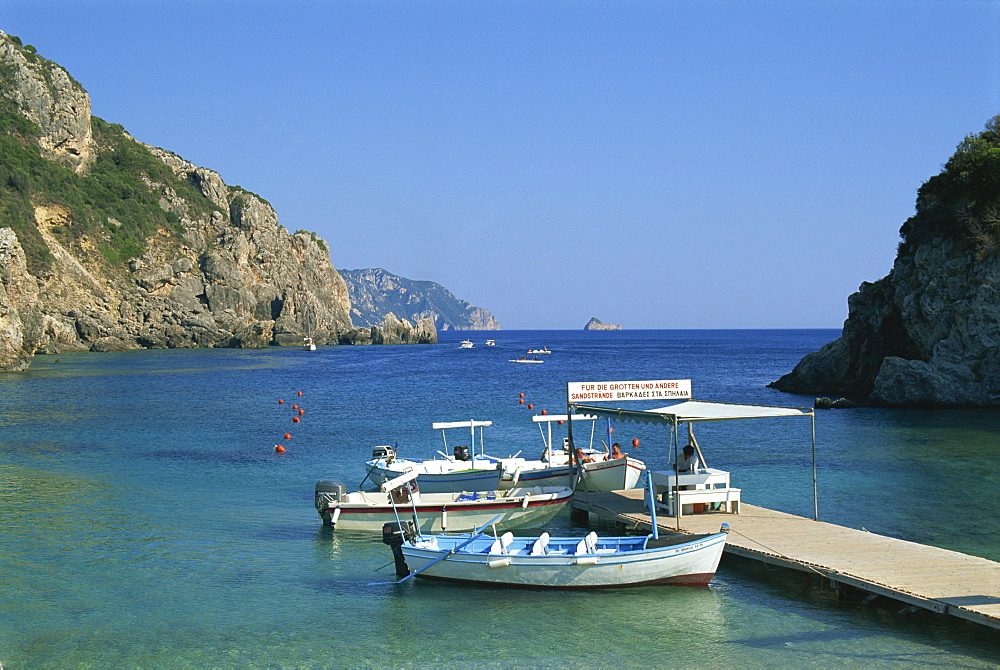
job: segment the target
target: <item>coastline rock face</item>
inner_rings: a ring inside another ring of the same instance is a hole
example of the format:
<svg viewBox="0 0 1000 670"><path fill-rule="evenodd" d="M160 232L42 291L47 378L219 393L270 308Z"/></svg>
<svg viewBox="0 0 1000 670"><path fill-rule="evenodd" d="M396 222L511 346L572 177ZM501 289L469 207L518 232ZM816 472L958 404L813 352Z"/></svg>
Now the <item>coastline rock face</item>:
<svg viewBox="0 0 1000 670"><path fill-rule="evenodd" d="M11 166L0 187L0 295L0 370L26 369L33 354L75 351L117 351L140 348L297 346L310 334L317 344L347 344L437 342L433 324L394 320L362 329L352 325L351 306L346 284L330 262L327 243L307 231L288 233L267 201L240 188L228 186L216 172L196 166L170 152L139 143L118 127L91 116L88 95L61 67L42 58L13 38L0 34L0 116L14 141L4 145L0 168ZM21 166L30 162L33 149L49 160L43 167L53 179L39 179ZM59 183L60 193L45 192L47 183ZM74 202L89 203L74 210Z"/></svg>
<svg viewBox="0 0 1000 670"><path fill-rule="evenodd" d="M44 157L61 162L77 172L82 172L93 157L89 97L82 87L61 67L37 54L30 45L22 46L17 39L0 32L0 62L9 68L13 85L4 94L15 103L24 115L40 127L39 145Z"/></svg>
<svg viewBox="0 0 1000 670"><path fill-rule="evenodd" d="M622 326L619 324L611 324L605 323L593 316L588 323L584 326L584 330L588 331L595 330L622 330Z"/></svg>
<svg viewBox="0 0 1000 670"><path fill-rule="evenodd" d="M874 283L865 283L849 299L849 315L840 338L803 358L792 371L769 385L787 392L844 395L863 403L881 406L908 406L979 407L1000 405L1000 157L1000 122L994 118L983 133L965 139L942 173L927 181L919 191L916 214L901 227L903 240L890 275Z"/></svg>
<svg viewBox="0 0 1000 670"><path fill-rule="evenodd" d="M411 280L392 274L381 268L346 270L339 271L347 284L352 306L352 318L357 325L368 326L380 324L389 314L414 321L429 319L437 330L501 330L500 324L490 312L458 298L443 286L434 282Z"/></svg>
<svg viewBox="0 0 1000 670"><path fill-rule="evenodd" d="M40 342L44 328L44 318L38 303L38 287L34 278L27 273L25 255L12 229L0 227L0 369L17 371L27 369L31 360L31 354Z"/></svg>

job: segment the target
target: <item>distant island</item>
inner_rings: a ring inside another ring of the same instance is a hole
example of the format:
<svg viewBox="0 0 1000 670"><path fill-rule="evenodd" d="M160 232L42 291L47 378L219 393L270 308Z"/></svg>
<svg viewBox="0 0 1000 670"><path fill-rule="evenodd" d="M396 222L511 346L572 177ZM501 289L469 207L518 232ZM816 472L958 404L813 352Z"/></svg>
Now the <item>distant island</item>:
<svg viewBox="0 0 1000 670"><path fill-rule="evenodd" d="M611 324L605 323L593 316L585 326L584 330L590 331L595 330L622 330L622 326L619 324Z"/></svg>

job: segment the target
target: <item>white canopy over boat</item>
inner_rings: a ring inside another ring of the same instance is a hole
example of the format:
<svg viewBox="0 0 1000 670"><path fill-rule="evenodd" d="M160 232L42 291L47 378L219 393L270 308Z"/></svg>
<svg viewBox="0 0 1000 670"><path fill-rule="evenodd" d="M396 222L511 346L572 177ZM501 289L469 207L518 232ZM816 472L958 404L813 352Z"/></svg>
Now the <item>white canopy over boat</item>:
<svg viewBox="0 0 1000 670"><path fill-rule="evenodd" d="M700 422L793 416L813 416L813 409L754 405L690 400L674 405L653 409L639 410L578 405L574 404L574 409L586 414L619 420L648 424L675 425L685 422ZM574 414L573 419L578 419Z"/></svg>

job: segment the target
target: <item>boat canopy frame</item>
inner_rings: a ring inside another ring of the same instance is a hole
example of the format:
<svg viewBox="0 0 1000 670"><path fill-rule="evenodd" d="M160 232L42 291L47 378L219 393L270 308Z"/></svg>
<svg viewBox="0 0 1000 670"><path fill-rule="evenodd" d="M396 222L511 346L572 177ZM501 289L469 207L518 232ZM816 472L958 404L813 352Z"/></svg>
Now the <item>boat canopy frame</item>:
<svg viewBox="0 0 1000 670"><path fill-rule="evenodd" d="M786 417L810 417L812 464L812 483L814 503L814 520L818 520L818 500L815 413L813 408L756 405L709 401L699 401L694 399L663 407L643 410L607 407L567 402L567 414L571 417L576 413L635 423L669 426L671 430L671 442L676 463L678 447L677 429L680 424L687 423L690 431L692 423L734 420Z"/></svg>

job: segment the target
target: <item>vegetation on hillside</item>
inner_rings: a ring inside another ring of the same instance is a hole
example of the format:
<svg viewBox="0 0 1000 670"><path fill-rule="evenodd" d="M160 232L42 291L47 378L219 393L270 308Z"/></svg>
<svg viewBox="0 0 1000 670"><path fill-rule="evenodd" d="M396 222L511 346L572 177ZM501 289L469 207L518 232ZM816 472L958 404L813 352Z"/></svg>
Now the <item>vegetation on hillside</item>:
<svg viewBox="0 0 1000 670"><path fill-rule="evenodd" d="M178 214L163 209L158 203L164 187L169 187L188 201L192 207L191 216L211 211L215 206L190 184L176 178L171 170L148 150L128 136L120 125L107 123L97 117L91 117L97 156L85 175L77 175L72 170L42 157L37 141L39 129L18 112L11 100L4 98L0 100L0 227L13 227L26 253L30 271L36 275L44 273L51 263L51 255L38 230L34 217L34 205L59 205L70 211L70 223L51 230L63 245L78 245L85 237L94 244L106 262L118 265L145 252L147 238L158 230L177 235L181 232Z"/></svg>
<svg viewBox="0 0 1000 670"><path fill-rule="evenodd" d="M900 251L904 252L923 242L938 237L952 238L969 244L981 256L1000 246L1000 116L995 116L987 122L984 131L966 137L946 164L942 172L926 181L918 191L916 214L905 222L900 230L903 240Z"/></svg>
<svg viewBox="0 0 1000 670"><path fill-rule="evenodd" d="M175 177L171 169L128 135L120 125L108 123L97 117L91 117L95 158L82 175L42 156L38 141L42 130L23 115L9 94L15 84L13 63L2 63L0 67L0 227L12 227L25 251L30 272L37 276L45 274L53 260L35 221L35 206L58 205L69 211L69 221L51 230L61 244L82 249L80 243L86 238L101 255L95 259L116 266L145 252L148 238L159 230L175 236L180 234L179 216L162 208L159 202L166 189L171 189L189 203L191 216L210 212L215 206L192 185ZM30 46L22 46L16 37L8 36L31 61L59 67L39 57Z"/></svg>

